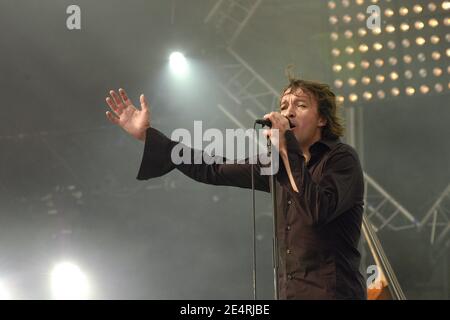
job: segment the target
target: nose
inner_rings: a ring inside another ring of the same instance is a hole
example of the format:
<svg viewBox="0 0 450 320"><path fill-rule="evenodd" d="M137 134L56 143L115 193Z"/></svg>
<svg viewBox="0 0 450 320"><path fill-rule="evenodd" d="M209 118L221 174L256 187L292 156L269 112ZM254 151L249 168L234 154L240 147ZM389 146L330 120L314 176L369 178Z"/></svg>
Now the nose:
<svg viewBox="0 0 450 320"><path fill-rule="evenodd" d="M286 110L285 116L289 118L294 118L295 116L295 106L294 108L293 104L290 104L288 108Z"/></svg>

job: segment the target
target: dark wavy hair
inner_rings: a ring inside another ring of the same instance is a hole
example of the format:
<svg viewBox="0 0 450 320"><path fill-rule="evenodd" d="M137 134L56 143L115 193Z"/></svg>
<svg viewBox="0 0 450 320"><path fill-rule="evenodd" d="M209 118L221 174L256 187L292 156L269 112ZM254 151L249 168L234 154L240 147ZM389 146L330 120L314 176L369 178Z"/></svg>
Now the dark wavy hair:
<svg viewBox="0 0 450 320"><path fill-rule="evenodd" d="M289 76L289 84L283 90L281 96L285 94L286 90L291 89L291 93L298 89L301 89L312 95L317 100L319 115L323 117L326 121L326 125L322 129L322 138L329 139L336 139L344 135L345 130L342 119L339 115L339 107L337 103L335 94L331 91L330 86L326 84L314 81L293 78Z"/></svg>

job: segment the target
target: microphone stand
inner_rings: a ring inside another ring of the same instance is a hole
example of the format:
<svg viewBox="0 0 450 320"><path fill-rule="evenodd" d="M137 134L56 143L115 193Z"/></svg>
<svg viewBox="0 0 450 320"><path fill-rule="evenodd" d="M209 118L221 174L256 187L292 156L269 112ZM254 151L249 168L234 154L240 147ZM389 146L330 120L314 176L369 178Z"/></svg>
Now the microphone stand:
<svg viewBox="0 0 450 320"><path fill-rule="evenodd" d="M273 260L274 284L274 299L278 300L279 298L278 277L279 257L277 235L277 220L278 214L277 205L276 182L275 174L273 171L273 159L271 159L272 173L270 179L270 186L272 198L273 216L273 254L272 252ZM272 146L270 138L268 136L267 141L268 156L272 158L272 152L271 148Z"/></svg>

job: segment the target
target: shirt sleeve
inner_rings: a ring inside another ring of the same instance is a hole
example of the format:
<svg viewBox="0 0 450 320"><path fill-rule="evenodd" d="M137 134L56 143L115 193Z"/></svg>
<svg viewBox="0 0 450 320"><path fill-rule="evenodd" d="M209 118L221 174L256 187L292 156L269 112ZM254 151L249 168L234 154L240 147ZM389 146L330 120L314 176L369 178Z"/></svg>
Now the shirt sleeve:
<svg viewBox="0 0 450 320"><path fill-rule="evenodd" d="M226 163L226 159L223 157L219 163L206 164L203 160L199 163L194 159L204 159L211 156L205 154L204 151L191 149L183 145L180 152L189 152L191 160L189 164L184 163L176 164L172 161L172 149L180 143L171 140L157 130L151 127L147 129L144 150L141 163L137 177L138 180L146 180L151 178L160 177L176 168L185 175L199 182L215 185L233 186L244 188L252 188L251 172L253 166L255 189L257 190L269 192L269 177L261 174L261 167L258 161L252 166L248 158L238 163Z"/></svg>
<svg viewBox="0 0 450 320"><path fill-rule="evenodd" d="M288 191L291 196L298 206L302 208L301 212L307 216L305 221L309 221L312 225L322 225L331 222L341 214L352 208L356 204L360 202L358 190L361 190L363 182L363 176L359 161L356 152L352 152L350 148L338 146L332 153L324 165L320 180L315 182L306 167L305 159L297 141L292 132L288 130L285 135L286 139L288 154L288 158L294 179L298 189L298 193L293 190L288 180L284 180L280 182Z"/></svg>

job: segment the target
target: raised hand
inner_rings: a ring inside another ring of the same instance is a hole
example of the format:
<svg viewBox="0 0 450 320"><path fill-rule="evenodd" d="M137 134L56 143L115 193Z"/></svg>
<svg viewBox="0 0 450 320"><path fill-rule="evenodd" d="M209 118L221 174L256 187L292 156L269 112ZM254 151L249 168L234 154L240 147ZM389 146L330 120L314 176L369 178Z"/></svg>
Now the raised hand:
<svg viewBox="0 0 450 320"><path fill-rule="evenodd" d="M107 118L113 123L120 126L128 133L137 139L145 142L146 131L150 126L150 114L149 107L144 95L141 93L140 100L141 108L137 109L133 104L123 89L119 89L120 98L116 91L110 90L110 97L106 97L106 101L112 111L107 111L106 114Z"/></svg>

